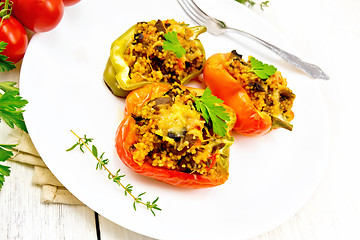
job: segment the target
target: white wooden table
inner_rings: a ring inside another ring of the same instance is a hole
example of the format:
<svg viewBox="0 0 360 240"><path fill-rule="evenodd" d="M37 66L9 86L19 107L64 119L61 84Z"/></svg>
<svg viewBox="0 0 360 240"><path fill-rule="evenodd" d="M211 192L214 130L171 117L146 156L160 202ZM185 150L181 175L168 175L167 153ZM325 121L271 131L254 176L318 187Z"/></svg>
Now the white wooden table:
<svg viewBox="0 0 360 240"><path fill-rule="evenodd" d="M331 80L323 85L331 103L330 115L333 117L331 123L334 128L332 142L333 152L323 178L317 189L309 200L297 214L275 229L254 238L260 240L270 239L274 240L303 239L360 239L359 227L360 223L360 163L360 155L358 151L360 147L359 112L360 103L359 99L360 85L359 68L360 18L358 13L360 9L360 2L356 0L306 0L300 1L270 0L270 7L266 8L264 12L258 11L260 15L273 24L293 45L296 50L295 54L307 61L317 63L331 76ZM11 168L11 176L7 178L4 188L0 193L0 239L119 239L136 240L149 238L127 230L109 221L85 206L70 206L58 204L40 204L40 188L31 184L33 167L11 162L6 162ZM21 62L12 72L0 73L0 81L18 81ZM3 130L0 135L0 144L7 135Z"/></svg>

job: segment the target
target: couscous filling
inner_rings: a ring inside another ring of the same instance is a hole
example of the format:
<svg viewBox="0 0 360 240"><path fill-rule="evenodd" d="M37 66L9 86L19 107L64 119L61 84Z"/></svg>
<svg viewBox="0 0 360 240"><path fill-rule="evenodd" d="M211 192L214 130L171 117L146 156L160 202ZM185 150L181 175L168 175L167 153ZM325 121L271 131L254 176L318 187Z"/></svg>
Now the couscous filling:
<svg viewBox="0 0 360 240"><path fill-rule="evenodd" d="M291 110L296 95L288 88L286 78L283 78L280 72L278 71L267 79L261 79L254 73L250 71L251 67L250 56L248 61L243 60L242 56L233 51L231 59L224 64L230 74L239 82L246 91L257 109L262 112L264 112L271 116L276 117L280 116L284 118L288 121L292 120L294 116Z"/></svg>
<svg viewBox="0 0 360 240"><path fill-rule="evenodd" d="M141 22L137 23L135 33L132 42L127 48L124 55L125 60L130 69L129 76L133 83L146 81L153 82L167 82L172 83L181 81L184 78L202 69L205 56L203 54L197 43L193 40L194 36L193 30L184 23L179 23L174 20L168 20L164 21L158 20L153 20L149 22ZM181 45L186 51L185 55L178 59L174 52L163 49L164 39L165 41L164 34L175 30L178 39Z"/></svg>
<svg viewBox="0 0 360 240"><path fill-rule="evenodd" d="M200 112L197 111L192 98L193 94L188 89L184 89L175 83L169 91L148 101L145 105L136 108L131 116L135 119L136 135L137 140L129 149L135 162L141 165L147 162L153 166L165 168L182 172L216 176L223 176L228 174L228 155L229 151L226 143L229 140L213 133L212 129L205 121Z"/></svg>

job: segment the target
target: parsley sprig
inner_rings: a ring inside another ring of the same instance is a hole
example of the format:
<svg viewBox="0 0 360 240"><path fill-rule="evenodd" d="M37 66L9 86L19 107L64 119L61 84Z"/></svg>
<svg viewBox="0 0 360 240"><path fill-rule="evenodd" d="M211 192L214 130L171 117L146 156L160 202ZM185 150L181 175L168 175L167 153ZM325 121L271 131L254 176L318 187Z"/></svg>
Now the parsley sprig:
<svg viewBox="0 0 360 240"><path fill-rule="evenodd" d="M13 156L13 151L12 153L13 148L17 145L1 144L0 145L0 163L3 162L4 162L9 159ZM9 166L5 166L0 164L0 190L1 190L5 181L5 176L10 176L10 168Z"/></svg>
<svg viewBox="0 0 360 240"><path fill-rule="evenodd" d="M220 99L213 95L212 96L211 90L207 87L201 97L193 97L197 111L201 112L204 118L207 123L212 124L214 133L215 133L225 138L228 128L226 122L230 120L230 117L226 110L222 105L216 105L224 102Z"/></svg>
<svg viewBox="0 0 360 240"><path fill-rule="evenodd" d="M173 51L176 55L177 58L181 58L186 52L186 51L180 43L177 36L177 32L173 31L172 31L164 34L165 40L163 43L163 48L164 50Z"/></svg>
<svg viewBox="0 0 360 240"><path fill-rule="evenodd" d="M14 128L14 125L27 133L27 128L26 128L23 116L23 112L22 108L29 102L20 96L19 95L19 89L13 86L17 83L13 82L6 81L8 82L0 82L0 88L3 92L2 95L0 91L0 118L4 120L4 121L9 127Z"/></svg>
<svg viewBox="0 0 360 240"><path fill-rule="evenodd" d="M22 113L24 113L22 109L28 102L27 100L23 99L19 96L19 89L15 86L16 82L11 82L8 81L4 82L0 82L0 123L2 119L9 127L13 128L16 126L23 130L23 131L27 132ZM9 159L13 156L12 150L17 145L0 144L0 163L2 163ZM0 164L0 190L1 190L5 181L5 176L10 176L10 167L6 166Z"/></svg>
<svg viewBox="0 0 360 240"><path fill-rule="evenodd" d="M15 66L13 62L7 61L8 57L4 55L0 54L0 72L10 71L11 70L15 68ZM5 41L0 41L0 53L2 53L5 49L8 43L4 42Z"/></svg>
<svg viewBox="0 0 360 240"><path fill-rule="evenodd" d="M71 130L71 131L78 139L78 141L68 149L65 151L70 151L78 147L84 154L84 147L96 158L97 162L96 169L101 170L103 169L108 172L108 178L117 184L124 189L125 196L129 196L133 198L133 207L136 212L136 205L140 204L146 207L146 209L151 211L155 217L155 210L161 211L157 204L159 197L151 202L150 201L144 202L142 199L142 197L146 192L141 193L137 196L133 194L133 185L129 184L125 185L121 182L126 175L120 175L120 169L114 174L107 168L107 164L110 163L108 159L104 158L104 152L100 155L99 155L97 147L93 144L90 149L89 145L93 140L93 138L89 138L84 135L84 137L79 137L75 132Z"/></svg>
<svg viewBox="0 0 360 240"><path fill-rule="evenodd" d="M252 68L248 71L250 72L254 72L260 79L267 79L274 74L277 70L277 68L272 65L265 64L258 60L253 57L250 57L251 67Z"/></svg>

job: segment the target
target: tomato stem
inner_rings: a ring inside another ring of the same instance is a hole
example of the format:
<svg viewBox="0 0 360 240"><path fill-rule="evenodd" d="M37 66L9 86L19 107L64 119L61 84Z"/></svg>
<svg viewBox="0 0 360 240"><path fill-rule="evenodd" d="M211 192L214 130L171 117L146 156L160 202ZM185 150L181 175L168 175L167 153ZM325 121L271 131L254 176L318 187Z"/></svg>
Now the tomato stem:
<svg viewBox="0 0 360 240"><path fill-rule="evenodd" d="M0 2L0 6L1 10L0 11L0 15L1 19L0 26L1 28L4 19L6 19L10 18L10 17L12 10L12 6L13 2L10 0L5 0L5 2Z"/></svg>

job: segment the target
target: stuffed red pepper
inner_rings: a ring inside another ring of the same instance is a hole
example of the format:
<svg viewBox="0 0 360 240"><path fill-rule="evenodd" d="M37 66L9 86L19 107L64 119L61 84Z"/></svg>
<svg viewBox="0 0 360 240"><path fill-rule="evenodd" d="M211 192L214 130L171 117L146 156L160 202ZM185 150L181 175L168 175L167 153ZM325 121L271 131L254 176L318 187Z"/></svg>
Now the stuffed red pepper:
<svg viewBox="0 0 360 240"><path fill-rule="evenodd" d="M225 126L226 131L216 133L213 126L215 122L207 121L208 116L204 117L199 108L205 106L196 106L196 102L202 101L201 95L205 95L204 90L185 87L178 84L171 84L155 83L133 91L126 98L125 116L118 129L116 136L116 147L118 155L125 165L140 174L183 188L203 188L216 186L222 184L228 179L229 157L229 147L233 144L233 139L229 134L236 120L236 116L232 109L218 102L213 107L220 108L227 117L217 119L216 125L221 121ZM206 94L204 102L208 100L210 96ZM208 113L212 114L209 107Z"/></svg>

